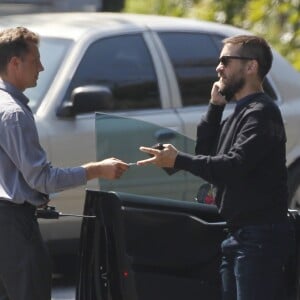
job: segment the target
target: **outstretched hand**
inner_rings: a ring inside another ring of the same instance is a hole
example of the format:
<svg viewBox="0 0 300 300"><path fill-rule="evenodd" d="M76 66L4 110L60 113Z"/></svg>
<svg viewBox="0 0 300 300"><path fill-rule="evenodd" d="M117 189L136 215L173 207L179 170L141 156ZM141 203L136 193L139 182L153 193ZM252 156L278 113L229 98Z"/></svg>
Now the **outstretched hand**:
<svg viewBox="0 0 300 300"><path fill-rule="evenodd" d="M121 177L125 171L129 168L128 164L116 158L111 158L105 159L101 161L88 163L82 166L86 169L87 176L87 180L96 179L94 178L113 179L117 179Z"/></svg>
<svg viewBox="0 0 300 300"><path fill-rule="evenodd" d="M173 168L178 152L178 151L173 145L169 144L163 144L164 149L160 150L148 147L141 146L139 149L143 152L150 154L152 157L147 159L138 161L137 165L141 166L146 165L153 164L159 167Z"/></svg>

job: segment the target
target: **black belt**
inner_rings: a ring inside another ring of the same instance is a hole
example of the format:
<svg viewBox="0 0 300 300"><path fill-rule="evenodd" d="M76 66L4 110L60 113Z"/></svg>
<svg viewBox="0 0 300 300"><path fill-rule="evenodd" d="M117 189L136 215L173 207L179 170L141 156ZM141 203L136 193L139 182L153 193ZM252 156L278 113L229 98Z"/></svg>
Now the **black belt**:
<svg viewBox="0 0 300 300"><path fill-rule="evenodd" d="M2 206L9 207L30 207L35 209L36 207L28 202L25 201L24 203L17 203L6 200L0 200L0 208L1 206L4 207Z"/></svg>

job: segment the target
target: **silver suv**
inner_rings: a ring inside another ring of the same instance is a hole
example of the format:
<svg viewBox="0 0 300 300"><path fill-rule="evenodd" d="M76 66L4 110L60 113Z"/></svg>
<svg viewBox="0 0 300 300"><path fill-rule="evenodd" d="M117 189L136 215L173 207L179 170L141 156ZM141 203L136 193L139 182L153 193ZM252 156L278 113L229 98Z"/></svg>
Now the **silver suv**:
<svg viewBox="0 0 300 300"><path fill-rule="evenodd" d="M194 139L196 135L196 126L201 116L206 111L212 84L217 78L216 67L223 38L247 32L230 26L193 20L166 17L105 13L55 13L49 14L24 15L1 17L0 28L16 26L25 26L41 35L40 49L41 59L46 71L41 73L37 87L26 91L31 107L34 112L42 144L47 151L49 160L56 166L75 166L91 160L101 159L105 155L116 155L129 162L138 160L142 155L137 149L133 150L131 140L134 135L139 138L140 144L153 144L159 141L175 143L177 133ZM274 64L265 84L265 89L279 106L283 114L288 138L287 151L287 164L289 168L290 202L292 208L300 205L300 130L300 75L291 67L287 61L274 51ZM202 180L184 172L169 176L158 170L148 170L146 174L139 173L140 170L132 168L121 181L105 182L94 181L88 184L90 189L117 190L133 193L193 201ZM42 233L54 250L62 252L61 244L67 245L79 238L80 219L62 218L58 220L41 220ZM81 187L57 194L52 196L52 203L60 211L68 213L82 213L85 187ZM151 136L138 128L124 128L117 123L111 122L109 127L101 127L102 122L98 122L99 115L94 112L106 113L115 116L141 120L158 125L158 130ZM194 148L179 142L178 146L181 150L193 153ZM234 104L228 104L226 114L232 110Z"/></svg>

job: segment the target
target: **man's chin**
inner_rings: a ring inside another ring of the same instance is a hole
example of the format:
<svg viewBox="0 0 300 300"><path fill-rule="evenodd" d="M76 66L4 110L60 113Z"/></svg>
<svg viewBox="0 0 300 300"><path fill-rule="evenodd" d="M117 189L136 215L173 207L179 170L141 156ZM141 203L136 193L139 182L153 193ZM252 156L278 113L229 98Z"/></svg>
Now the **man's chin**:
<svg viewBox="0 0 300 300"><path fill-rule="evenodd" d="M37 81L36 81L29 86L28 87L28 88L32 88L37 86Z"/></svg>
<svg viewBox="0 0 300 300"><path fill-rule="evenodd" d="M234 95L231 91L225 90L220 90L220 92L225 98L226 102L230 102L230 101L234 100Z"/></svg>

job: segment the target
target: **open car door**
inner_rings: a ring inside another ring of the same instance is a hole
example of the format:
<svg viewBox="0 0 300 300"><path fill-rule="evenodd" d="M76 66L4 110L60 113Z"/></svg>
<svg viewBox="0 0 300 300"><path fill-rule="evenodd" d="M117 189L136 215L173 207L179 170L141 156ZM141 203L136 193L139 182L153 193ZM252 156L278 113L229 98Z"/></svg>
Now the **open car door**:
<svg viewBox="0 0 300 300"><path fill-rule="evenodd" d="M170 176L162 169L153 166L149 167L132 166L120 180L100 183L102 191L87 191L84 211L84 215L92 215L96 218L83 218L80 245L80 269L76 295L76 300L200 300L221 300L219 268L221 256L220 244L227 234L226 224L219 215L216 206L195 201L199 186L204 183L202 179L181 171ZM96 118L97 159L102 159L112 156L118 157L127 162L134 162L146 156L137 149L142 145L150 146L158 142L172 142L178 149L192 153L195 142L168 128L161 128L157 125L134 119L125 118L112 115L98 114ZM297 272L299 261L299 251L295 250L295 254L286 270L291 295L290 299L298 299L299 283ZM300 221L296 211L298 225L296 229L298 239ZM114 190L119 192L103 191L103 189Z"/></svg>
<svg viewBox="0 0 300 300"><path fill-rule="evenodd" d="M220 284L218 270L220 259L220 244L226 233L226 225L220 218L215 206L210 205L122 193L87 191L84 215L96 215L96 219L85 219L82 225L80 253L81 260L79 284L77 291L77 300L180 300L184 299L195 300L211 300L220 299Z"/></svg>
<svg viewBox="0 0 300 300"><path fill-rule="evenodd" d="M218 273L220 258L220 243L225 235L225 223L220 219L216 207L197 203L195 199L199 186L204 183L202 179L182 171L177 172L171 176L164 170L154 166L146 167L132 166L119 181L100 181L100 189L115 190L119 192L107 192L87 191L84 214L95 215L97 219L85 219L82 225L80 253L81 262L79 283L77 293L77 300L148 300L205 299L209 300L220 299L220 285ZM193 151L196 142L169 128L163 128L154 124L136 119L98 113L96 117L96 132L97 160L113 156L117 157L127 162L134 162L147 156L139 151L140 145L151 146L157 143L171 143L183 151Z"/></svg>
<svg viewBox="0 0 300 300"><path fill-rule="evenodd" d="M221 300L219 268L221 256L220 245L227 232L226 223L221 219L216 207L212 205L130 194L125 193L93 191L87 190L86 197L84 215L95 216L95 218L84 218L82 224L80 246L80 269L76 293L76 300L186 300ZM300 300L299 272L300 268L300 217L298 211L290 212L290 217L295 226L296 232L296 248L288 263L285 267L285 272L289 300Z"/></svg>

